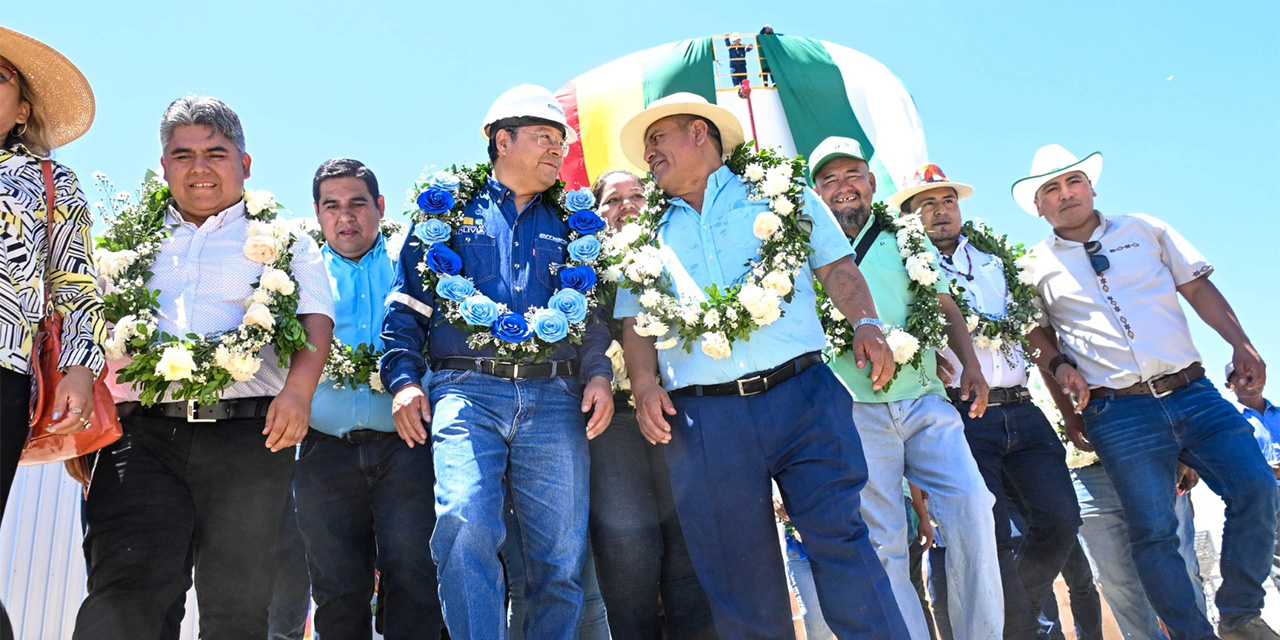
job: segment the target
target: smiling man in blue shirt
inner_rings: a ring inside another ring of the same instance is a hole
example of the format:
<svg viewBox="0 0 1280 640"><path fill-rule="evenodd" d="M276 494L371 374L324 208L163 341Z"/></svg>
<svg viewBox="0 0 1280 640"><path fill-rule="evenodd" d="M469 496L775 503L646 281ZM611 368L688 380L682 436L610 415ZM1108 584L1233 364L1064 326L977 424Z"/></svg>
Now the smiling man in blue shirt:
<svg viewBox="0 0 1280 640"><path fill-rule="evenodd" d="M590 318L578 345L564 338L547 360L497 360L495 348L472 349L466 337L491 330L477 325L453 326L437 308L436 292L426 288L418 267L429 244L414 234L405 243L382 334L389 350L382 360L382 379L394 395L393 408L397 430L411 444L426 444L425 423L430 423L435 468L437 525L430 542L437 565L444 616L452 638L505 638L505 588L498 552L507 533L502 509L508 489L523 538L528 580L525 638L576 638L583 609L582 561L585 557L588 502L588 439L606 428L613 413L608 327ZM545 88L523 85L501 95L482 124L494 170L465 206L465 222L454 228L448 243L461 259L460 275L471 280L477 292L516 314L546 305L557 288L555 272L564 265L570 231L557 204L547 198L573 134L555 97ZM433 374L428 395L418 382L426 370L425 352L430 356Z"/></svg>
<svg viewBox="0 0 1280 640"><path fill-rule="evenodd" d="M859 512L859 490L868 480L861 445L852 418L852 399L820 357L825 339L816 311L813 280L819 280L843 314L856 321L854 352L879 385L892 378L894 367L868 289L851 257L851 248L829 210L807 189L800 214L812 221L809 258L796 275L792 299L782 304L783 316L733 343L728 357L716 360L696 348L691 354L677 347L656 351L655 339L636 334L636 316L643 308L634 292L620 287L614 316L624 319L624 350L642 432L652 442L665 444L676 507L698 578L706 590L718 632L727 639L792 637L794 629L788 606L787 583L775 527L770 482L776 480L786 507L810 552L820 602L832 630L844 640L899 639L909 634ZM677 93L654 102L623 127L621 145L634 164L646 164L671 203L659 222L658 242L664 268L681 300L702 302L710 285L726 288L745 278L745 263L759 255L761 241L754 235L752 222L770 201L748 199L748 186L725 165L722 157L745 138L733 114L693 94Z"/></svg>
<svg viewBox="0 0 1280 640"><path fill-rule="evenodd" d="M301 446L294 482L298 516L312 581L316 632L328 638L370 638L372 630L370 603L374 587L374 568L381 572L386 639L439 638L443 625L436 589L435 567L424 546L435 524L431 454L426 448L410 448L397 436L391 413L391 396L380 387L371 389L369 378L337 380L322 378L312 404L310 431ZM385 206L374 173L357 160L335 159L323 163L313 178L314 206L325 242L321 250L334 298L336 317L334 353L344 348L382 350L381 330L386 300L396 272L379 227Z"/></svg>

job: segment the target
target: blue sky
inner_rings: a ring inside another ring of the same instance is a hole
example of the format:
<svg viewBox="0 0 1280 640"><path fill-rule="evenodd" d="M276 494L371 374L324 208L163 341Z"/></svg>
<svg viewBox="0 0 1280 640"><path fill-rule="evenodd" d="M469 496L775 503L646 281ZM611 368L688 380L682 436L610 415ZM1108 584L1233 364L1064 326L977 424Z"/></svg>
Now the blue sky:
<svg viewBox="0 0 1280 640"><path fill-rule="evenodd" d="M975 185L977 193L961 205L966 217L981 216L1019 242L1035 243L1048 233L1047 224L1020 211L1009 197L1009 184L1026 173L1036 147L1055 141L1082 155L1098 149L1106 156L1096 204L1104 213L1143 212L1165 219L1188 238L1218 267L1214 277L1265 359L1280 367L1276 241L1280 233L1280 5L1271 0L1224 3L1154 2L734 2L562 3L284 2L227 0L219 3L76 0L58 3L6 2L3 24L53 44L79 65L94 86L99 107L94 127L85 137L61 150L58 157L81 175L90 199L99 199L89 175L103 170L125 189L159 161L158 120L170 100L187 93L218 95L238 110L244 123L254 168L249 187L272 190L295 214L310 215L310 177L321 162L336 155L359 158L378 174L391 211L403 210L403 194L424 166L484 160L479 124L491 100L511 85L530 82L554 89L584 71L639 49L686 38L756 30L767 22L783 33L825 39L862 51L886 64L912 90L924 124L931 158L954 179ZM1216 382L1231 351L1210 329L1193 319L1193 335Z"/></svg>

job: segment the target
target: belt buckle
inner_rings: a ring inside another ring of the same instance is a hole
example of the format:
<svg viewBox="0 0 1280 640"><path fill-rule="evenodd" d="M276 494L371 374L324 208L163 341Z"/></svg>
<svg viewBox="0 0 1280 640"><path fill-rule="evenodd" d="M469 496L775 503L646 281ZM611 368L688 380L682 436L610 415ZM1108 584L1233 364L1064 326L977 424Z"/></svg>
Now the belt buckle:
<svg viewBox="0 0 1280 640"><path fill-rule="evenodd" d="M742 397L760 394L767 390L768 384L764 376L756 376L749 378L735 380L738 391L738 395ZM759 391L748 392L744 387L744 383L754 382L759 380L765 380L764 388Z"/></svg>
<svg viewBox="0 0 1280 640"><path fill-rule="evenodd" d="M217 418L196 418L196 402L193 398L186 401L186 420L190 423L217 422Z"/></svg>
<svg viewBox="0 0 1280 640"><path fill-rule="evenodd" d="M1159 399L1170 395L1177 389L1171 389L1162 393L1157 392L1154 383L1163 378L1157 378L1144 383L1148 388L1154 398Z"/></svg>
<svg viewBox="0 0 1280 640"><path fill-rule="evenodd" d="M516 380L520 379L519 373L520 363L514 361L511 365L511 379Z"/></svg>

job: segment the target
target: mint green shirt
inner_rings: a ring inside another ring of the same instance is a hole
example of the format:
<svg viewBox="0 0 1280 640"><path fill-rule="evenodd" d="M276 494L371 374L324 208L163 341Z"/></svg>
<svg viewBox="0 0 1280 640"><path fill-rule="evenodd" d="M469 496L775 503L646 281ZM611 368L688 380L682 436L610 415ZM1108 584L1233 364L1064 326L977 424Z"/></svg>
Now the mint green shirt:
<svg viewBox="0 0 1280 640"><path fill-rule="evenodd" d="M879 237L869 248L859 266L871 292L880 320L887 326L905 327L909 306L915 300L909 289L910 282L904 261L898 250L895 235L888 231L881 231ZM870 378L871 366L868 362L863 369L858 369L853 353L847 353L831 361L830 366L852 394L855 401L881 403L919 398L929 394L945 395L945 388L936 372L936 351L929 349L922 359L922 372L909 365L900 365L889 391L873 391ZM938 293L950 293L946 278L940 277L934 287ZM856 247L871 226L869 221L853 243Z"/></svg>

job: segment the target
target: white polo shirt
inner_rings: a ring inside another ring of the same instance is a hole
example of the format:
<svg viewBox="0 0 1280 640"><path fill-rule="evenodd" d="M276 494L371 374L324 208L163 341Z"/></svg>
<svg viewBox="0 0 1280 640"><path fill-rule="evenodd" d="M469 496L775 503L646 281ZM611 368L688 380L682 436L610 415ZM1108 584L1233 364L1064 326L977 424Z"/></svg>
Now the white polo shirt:
<svg viewBox="0 0 1280 640"><path fill-rule="evenodd" d="M963 296L970 307L987 316L1003 317L1007 311L1008 290L1002 262L993 255L983 252L970 245L966 237L961 236L949 263L944 259L940 266L943 274L964 289ZM1008 350L973 347L984 378L991 388L1026 386L1028 379L1026 360L1021 345L1013 343ZM957 373L950 386L957 389L960 385L959 374L962 369L958 358L952 348L948 347L941 353Z"/></svg>
<svg viewBox="0 0 1280 640"><path fill-rule="evenodd" d="M1095 211L1101 223L1090 238L1103 246L1098 254L1106 257L1111 264L1102 274L1096 274L1082 243L1065 240L1054 234L1031 249L1028 267L1039 296L1037 302L1043 312L1040 325L1053 327L1060 338L1062 351L1078 360L1078 369L1091 387L1122 388L1175 372L1202 360L1191 340L1188 323L1179 302L1176 287L1213 272L1213 268L1189 242L1161 220L1139 213L1109 217Z"/></svg>

